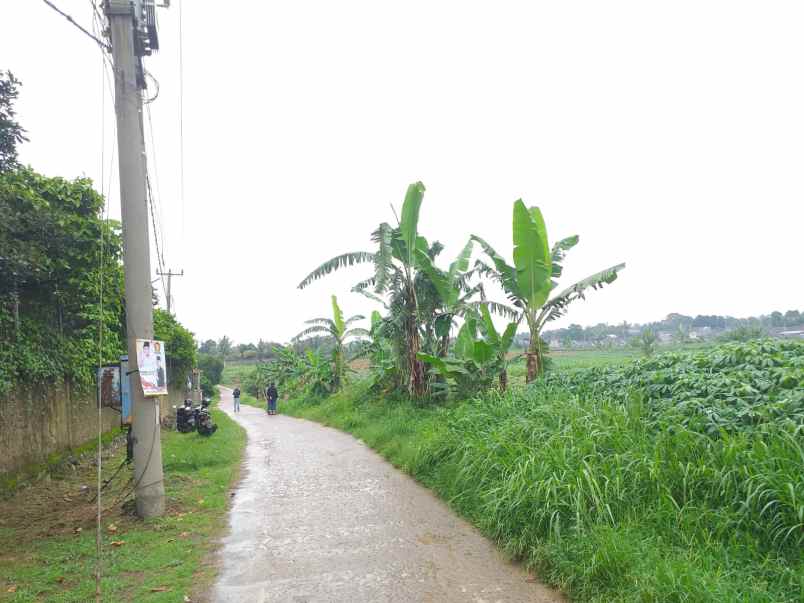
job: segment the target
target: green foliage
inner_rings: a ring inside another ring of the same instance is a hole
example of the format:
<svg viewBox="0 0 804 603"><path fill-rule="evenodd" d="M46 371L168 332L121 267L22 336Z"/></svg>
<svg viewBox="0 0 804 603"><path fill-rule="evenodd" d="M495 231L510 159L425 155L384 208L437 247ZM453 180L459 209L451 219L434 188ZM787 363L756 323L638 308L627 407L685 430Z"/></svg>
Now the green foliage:
<svg viewBox="0 0 804 603"><path fill-rule="evenodd" d="M345 355L345 344L348 339L358 337L367 336L370 332L361 328L348 328L351 324L366 317L357 314L344 321L343 313L337 302L336 296L332 295L331 299L333 314L333 319L319 318L309 320L305 323L311 325L293 338L294 342L302 341L311 335L319 333L329 336L334 344L332 350L332 373L334 380L334 392L342 385L346 370Z"/></svg>
<svg viewBox="0 0 804 603"><path fill-rule="evenodd" d="M524 319L530 331L530 343L528 349L528 381L532 381L542 370L541 332L545 324L565 314L568 306L575 301L584 298L588 289L597 289L614 281L626 264L618 264L594 274L574 284L549 298L551 292L556 285L552 278L560 276L563 271L562 262L567 251L580 240L577 235L561 239L550 250L545 224L540 210L535 207L527 208L520 199L514 203L513 218L514 266L510 265L483 239L475 235L471 238L479 243L492 262L493 267L478 260L475 267L479 273L490 276L499 282L518 311L518 322Z"/></svg>
<svg viewBox="0 0 804 603"><path fill-rule="evenodd" d="M658 347L659 339L656 333L650 327L642 330L639 336L632 339L631 344L634 347L640 350L643 355L648 357L653 355Z"/></svg>
<svg viewBox="0 0 804 603"><path fill-rule="evenodd" d="M431 488L510 553L538 569L539 576L561 587L574 601L725 601L792 602L800 600L804 562L801 552L804 541L804 417L792 410L801 400L803 343L754 342L747 344L729 344L701 354L666 354L620 367L551 372L528 387L443 406L424 408L405 402L378 401L360 384L313 406L300 399L285 404L284 411L348 430ZM707 430L706 421L723 415L729 407L767 410L760 425L736 417L730 429Z"/></svg>
<svg viewBox="0 0 804 603"><path fill-rule="evenodd" d="M93 190L89 179L67 180L42 176L27 167L0 174L0 328L0 393L9 389L16 381L43 382L65 377L82 387L91 383L98 360L98 322L103 323L103 344L100 355L104 362L115 362L123 350L123 275L120 261L122 250L119 224L113 221L107 223L100 218L104 200ZM103 308L98 307L101 285L103 289ZM101 237L103 241L103 261L101 266Z"/></svg>
<svg viewBox="0 0 804 603"><path fill-rule="evenodd" d="M17 167L17 145L26 140L25 131L15 119L14 103L18 97L18 88L20 83L10 71L0 71L0 173L9 171Z"/></svg>
<svg viewBox="0 0 804 603"><path fill-rule="evenodd" d="M193 334L183 326L171 315L158 307L154 312L153 321L155 339L164 341L166 345L169 383L173 385L183 385L186 381L196 363L196 347Z"/></svg>
<svg viewBox="0 0 804 603"><path fill-rule="evenodd" d="M210 397L215 392L215 386L221 383L224 369L224 362L222 358L215 354L203 353L199 353L197 357L197 363L198 367L201 372L201 386L203 394Z"/></svg>
<svg viewBox="0 0 804 603"><path fill-rule="evenodd" d="M730 343L697 353L668 353L618 366L599 367L571 372L556 372L545 376L545 385L569 391L580 397L602 397L625 404L634 396L643 400L648 413L645 417L658 429L674 429L678 424L700 433L716 436L723 432L762 431L769 425L788 425L795 430L804 424L804 342L768 340L745 343ZM673 419L666 424L658 422L669 417Z"/></svg>
<svg viewBox="0 0 804 603"><path fill-rule="evenodd" d="M731 342L729 341L745 342L765 337L768 335L763 328L759 326L752 326L746 325L744 326L740 326L730 331L725 332L717 337L717 341L722 342Z"/></svg>

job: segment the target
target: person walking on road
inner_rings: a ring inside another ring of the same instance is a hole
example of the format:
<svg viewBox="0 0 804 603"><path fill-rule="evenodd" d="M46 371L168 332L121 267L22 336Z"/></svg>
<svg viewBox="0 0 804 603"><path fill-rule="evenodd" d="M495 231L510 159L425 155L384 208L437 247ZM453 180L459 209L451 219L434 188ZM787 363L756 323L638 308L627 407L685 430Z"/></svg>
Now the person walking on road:
<svg viewBox="0 0 804 603"><path fill-rule="evenodd" d="M240 410L240 398L241 392L239 388L240 387L236 387L233 392L234 408L234 412L239 412Z"/></svg>
<svg viewBox="0 0 804 603"><path fill-rule="evenodd" d="M266 397L268 404L267 410L269 415L276 415L276 407L278 395L278 392L273 382L266 388Z"/></svg>

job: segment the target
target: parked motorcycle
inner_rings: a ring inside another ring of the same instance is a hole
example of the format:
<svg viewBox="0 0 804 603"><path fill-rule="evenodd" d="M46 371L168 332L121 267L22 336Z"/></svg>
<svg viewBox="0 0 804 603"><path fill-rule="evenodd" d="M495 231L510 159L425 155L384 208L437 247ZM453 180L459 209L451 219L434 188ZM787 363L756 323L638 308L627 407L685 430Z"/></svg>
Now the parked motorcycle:
<svg viewBox="0 0 804 603"><path fill-rule="evenodd" d="M176 426L178 432L185 433L189 433L197 430L197 416L196 409L193 408L192 400L186 399L182 406L174 407L176 410Z"/></svg>
<svg viewBox="0 0 804 603"><path fill-rule="evenodd" d="M196 420L197 430L200 435L207 436L211 436L217 429L217 425L212 422L211 414L208 408L211 402L209 398L204 398L200 407L196 409Z"/></svg>

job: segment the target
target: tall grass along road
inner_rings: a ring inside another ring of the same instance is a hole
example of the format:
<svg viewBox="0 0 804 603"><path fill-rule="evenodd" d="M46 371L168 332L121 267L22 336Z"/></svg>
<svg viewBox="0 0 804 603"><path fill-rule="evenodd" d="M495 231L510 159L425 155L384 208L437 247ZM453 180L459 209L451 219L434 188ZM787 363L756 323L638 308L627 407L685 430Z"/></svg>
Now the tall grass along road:
<svg viewBox="0 0 804 603"><path fill-rule="evenodd" d="M214 602L272 601L431 602L500 601L519 602L562 601L562 596L546 588L518 566L505 560L495 547L427 491L350 436L309 422L280 415L268 416L265 411L243 404L239 414L232 413L231 390L222 389L222 408L248 431L245 477L238 488L230 516L231 531L220 551L221 572L211 597Z"/></svg>

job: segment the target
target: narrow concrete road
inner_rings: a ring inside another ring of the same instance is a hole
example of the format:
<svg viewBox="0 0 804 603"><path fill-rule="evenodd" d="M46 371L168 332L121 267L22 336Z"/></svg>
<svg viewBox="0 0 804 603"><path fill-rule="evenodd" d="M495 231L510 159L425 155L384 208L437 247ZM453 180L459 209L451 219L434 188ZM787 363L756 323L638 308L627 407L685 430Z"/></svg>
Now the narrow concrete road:
<svg viewBox="0 0 804 603"><path fill-rule="evenodd" d="M280 415L270 416L262 410L242 405L240 413L233 413L231 390L222 389L221 407L248 431L244 476L234 497L230 518L230 534L221 543L219 576L210 599L215 602L259 603L347 602L351 603L410 602L534 602L565 601L561 595L534 581L522 568L505 560L495 547L436 497L351 436L314 423Z"/></svg>

